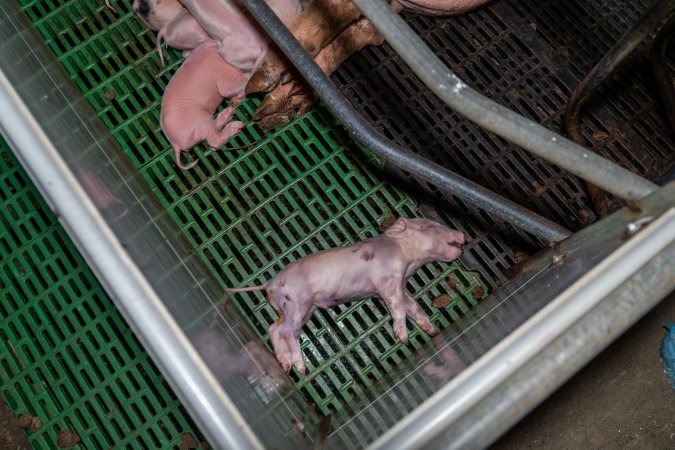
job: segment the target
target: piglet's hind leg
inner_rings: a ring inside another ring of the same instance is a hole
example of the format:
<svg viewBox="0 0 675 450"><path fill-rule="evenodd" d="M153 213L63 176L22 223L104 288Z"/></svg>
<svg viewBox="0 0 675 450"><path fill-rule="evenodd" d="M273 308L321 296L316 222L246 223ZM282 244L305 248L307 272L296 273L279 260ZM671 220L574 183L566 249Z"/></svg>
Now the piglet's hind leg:
<svg viewBox="0 0 675 450"><path fill-rule="evenodd" d="M236 109L233 107L226 107L217 115L215 120L217 129L220 130L231 120L234 114Z"/></svg>
<svg viewBox="0 0 675 450"><path fill-rule="evenodd" d="M221 131L218 131L214 128L207 138L206 140L208 145L213 148L218 149L224 146L231 137L237 134L240 130L244 128L245 124L239 121L233 121L228 123Z"/></svg>
<svg viewBox="0 0 675 450"><path fill-rule="evenodd" d="M268 332L277 359L286 373L290 372L291 364L291 356L285 339L280 335L280 328L283 327L284 317L282 313L277 321L269 327Z"/></svg>
<svg viewBox="0 0 675 450"><path fill-rule="evenodd" d="M306 374L306 367L302 355L299 337L300 329L296 330L291 327L286 326L280 331L288 346L292 364L302 375Z"/></svg>

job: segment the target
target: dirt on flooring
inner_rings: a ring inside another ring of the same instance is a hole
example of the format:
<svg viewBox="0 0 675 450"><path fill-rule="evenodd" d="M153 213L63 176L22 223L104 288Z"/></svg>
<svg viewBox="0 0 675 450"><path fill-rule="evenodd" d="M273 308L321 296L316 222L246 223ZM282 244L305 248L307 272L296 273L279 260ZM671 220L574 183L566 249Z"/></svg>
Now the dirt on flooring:
<svg viewBox="0 0 675 450"><path fill-rule="evenodd" d="M16 450L33 450L27 439L26 436L13 412L0 396L0 448ZM30 419L27 423L24 423L27 427L31 425L32 421L32 415Z"/></svg>

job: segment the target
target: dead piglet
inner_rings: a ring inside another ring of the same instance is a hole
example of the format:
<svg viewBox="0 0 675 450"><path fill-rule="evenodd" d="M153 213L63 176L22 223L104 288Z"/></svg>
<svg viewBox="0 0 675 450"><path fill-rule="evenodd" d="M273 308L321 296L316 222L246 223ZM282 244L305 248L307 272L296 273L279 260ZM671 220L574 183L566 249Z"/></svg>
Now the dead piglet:
<svg viewBox="0 0 675 450"><path fill-rule="evenodd" d="M406 316L411 318L420 328L433 336L437 331L421 308L406 291L407 280L422 265L435 260L450 261L458 257L461 253L465 238L461 232L451 230L435 222L425 219L401 219L397 220L381 235L351 246L328 250L307 256L290 264L265 285L250 288L234 289L228 291L245 291L266 289L269 302L279 315L279 319L269 327L269 335L277 358L287 373L293 365L301 373L305 373L306 369L301 353L299 339L300 330L317 308L325 309L342 303L379 295L385 302L392 316L394 333L403 343L408 344Z"/></svg>
<svg viewBox="0 0 675 450"><path fill-rule="evenodd" d="M235 111L235 107L243 98L243 91L247 78L244 73L223 60L218 51L218 44L214 41L207 41L195 49L176 72L166 88L161 105L161 126L175 152L176 162L181 169L189 169L196 164L197 160L186 167L180 163L180 152L191 148L201 141L205 141L211 148L220 148L245 125L238 121L229 122ZM227 107L214 118L214 113L224 98L231 99L233 106Z"/></svg>

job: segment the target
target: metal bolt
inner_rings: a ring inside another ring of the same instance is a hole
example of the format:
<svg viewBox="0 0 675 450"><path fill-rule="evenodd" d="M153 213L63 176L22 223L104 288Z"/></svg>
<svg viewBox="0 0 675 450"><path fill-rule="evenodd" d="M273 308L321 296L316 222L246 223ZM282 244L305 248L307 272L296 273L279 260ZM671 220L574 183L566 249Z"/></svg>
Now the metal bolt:
<svg viewBox="0 0 675 450"><path fill-rule="evenodd" d="M555 265L559 264L561 262L565 259L565 255L561 254L557 254L553 257L552 262L552 264Z"/></svg>
<svg viewBox="0 0 675 450"><path fill-rule="evenodd" d="M648 217L641 218L627 224L627 233L629 234L633 234L638 231L646 224L652 221L654 217L652 216L646 216Z"/></svg>

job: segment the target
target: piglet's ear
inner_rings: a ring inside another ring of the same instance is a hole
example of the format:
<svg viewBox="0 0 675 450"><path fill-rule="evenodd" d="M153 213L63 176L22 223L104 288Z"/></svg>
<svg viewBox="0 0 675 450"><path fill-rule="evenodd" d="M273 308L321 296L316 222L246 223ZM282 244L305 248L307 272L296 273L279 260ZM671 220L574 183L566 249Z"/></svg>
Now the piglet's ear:
<svg viewBox="0 0 675 450"><path fill-rule="evenodd" d="M399 218L389 227L385 231L385 235L391 237L396 238L400 238L406 230L407 225L407 221L403 218Z"/></svg>

